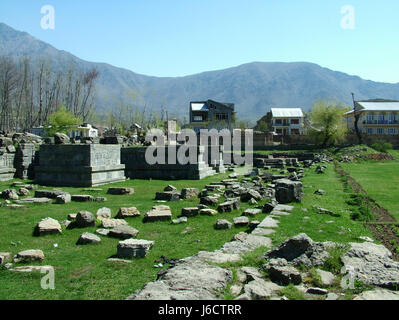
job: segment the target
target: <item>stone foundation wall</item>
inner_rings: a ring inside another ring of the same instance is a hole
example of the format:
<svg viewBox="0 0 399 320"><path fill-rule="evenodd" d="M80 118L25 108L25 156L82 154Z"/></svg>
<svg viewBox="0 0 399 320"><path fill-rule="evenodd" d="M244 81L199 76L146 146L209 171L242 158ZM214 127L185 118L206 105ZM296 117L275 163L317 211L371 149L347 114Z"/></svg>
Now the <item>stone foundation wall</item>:
<svg viewBox="0 0 399 320"><path fill-rule="evenodd" d="M73 186L88 187L126 180L124 172L125 167L121 162L121 153L119 145L109 145L91 144L89 145L42 145L40 148L38 164L35 167L35 182L42 185L67 186Z"/></svg>
<svg viewBox="0 0 399 320"><path fill-rule="evenodd" d="M188 180L198 180L217 173L212 168L205 163L204 157L205 147L197 147L197 164L187 164L185 165L179 164L179 160L176 156L176 164L173 164L168 161L169 153L168 147L159 147L165 149L165 164L148 164L145 158L147 147L137 147L133 148L121 148L121 161L126 167L126 176L132 179L148 179L173 180L183 179ZM176 155L178 151L181 146L176 146Z"/></svg>

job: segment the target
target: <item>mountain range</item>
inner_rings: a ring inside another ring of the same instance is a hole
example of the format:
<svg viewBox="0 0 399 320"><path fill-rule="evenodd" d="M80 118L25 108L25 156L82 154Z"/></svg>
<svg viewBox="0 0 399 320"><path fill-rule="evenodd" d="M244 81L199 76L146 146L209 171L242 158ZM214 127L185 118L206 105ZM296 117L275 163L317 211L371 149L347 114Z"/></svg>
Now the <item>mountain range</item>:
<svg viewBox="0 0 399 320"><path fill-rule="evenodd" d="M97 82L96 108L100 110L106 110L120 103L132 104L154 110L168 110L169 116L188 116L189 102L210 99L218 101L234 103L238 118L244 120L256 120L261 118L273 107L302 107L305 111L310 110L314 102L320 99L324 99L351 104L351 92L355 93L356 100L377 98L394 99L399 99L399 83L395 84L375 82L325 68L313 63L305 62L284 63L280 62L253 62L222 70L210 71L183 77L160 77L148 76L136 73L104 63L96 63L83 60L65 51L56 49L51 45L37 39L25 32L18 31L3 23L0 23L0 54L18 58L27 57L34 61L43 58L50 60L54 68L58 71L66 70L71 65L84 71L95 67L99 72L99 78ZM182 115L182 110L187 111Z"/></svg>

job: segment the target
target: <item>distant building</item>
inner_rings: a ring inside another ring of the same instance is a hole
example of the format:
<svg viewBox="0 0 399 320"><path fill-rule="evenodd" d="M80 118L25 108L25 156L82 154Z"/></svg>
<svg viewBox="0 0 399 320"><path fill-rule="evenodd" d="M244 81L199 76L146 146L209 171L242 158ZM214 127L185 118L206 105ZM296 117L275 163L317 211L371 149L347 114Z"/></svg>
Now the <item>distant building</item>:
<svg viewBox="0 0 399 320"><path fill-rule="evenodd" d="M234 111L234 103L224 103L218 102L211 100L206 101L194 102L190 102L190 125L198 134L201 129L210 129L214 128L219 130L224 129L233 130L235 112Z"/></svg>
<svg viewBox="0 0 399 320"><path fill-rule="evenodd" d="M67 134L70 138L74 138L78 137L83 138L94 138L98 137L98 130L91 125L86 123L69 132Z"/></svg>
<svg viewBox="0 0 399 320"><path fill-rule="evenodd" d="M355 111L361 114L358 122L358 127L360 132L367 135L399 135L399 101L390 101L381 99L379 100L357 101L355 103ZM352 110L344 114L345 121L349 130L353 132L355 130L354 121L354 111Z"/></svg>
<svg viewBox="0 0 399 320"><path fill-rule="evenodd" d="M304 116L301 108L272 108L270 112L271 112L271 117L273 132L278 135L284 135L282 136L291 135L302 135L304 126Z"/></svg>

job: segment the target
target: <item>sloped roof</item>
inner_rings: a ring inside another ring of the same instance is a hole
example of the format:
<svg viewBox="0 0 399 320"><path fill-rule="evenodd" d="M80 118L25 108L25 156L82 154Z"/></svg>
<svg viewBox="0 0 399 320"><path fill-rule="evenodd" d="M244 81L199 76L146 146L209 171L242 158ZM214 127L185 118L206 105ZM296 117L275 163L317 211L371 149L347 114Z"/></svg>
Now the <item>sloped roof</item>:
<svg viewBox="0 0 399 320"><path fill-rule="evenodd" d="M358 112L367 111L376 111L374 112L383 111L388 112L399 111L399 101L356 101L357 110ZM351 110L347 112L344 114L348 115L353 113L353 110Z"/></svg>
<svg viewBox="0 0 399 320"><path fill-rule="evenodd" d="M204 102L191 102L191 109L194 111L207 111L208 109L208 107L206 103Z"/></svg>
<svg viewBox="0 0 399 320"><path fill-rule="evenodd" d="M273 117L304 117L303 113L301 108L271 108L271 112Z"/></svg>
<svg viewBox="0 0 399 320"><path fill-rule="evenodd" d="M234 110L234 105L235 104L231 103L218 102L210 99L206 101L202 101L190 102L190 106L192 111L205 111L209 110L209 104L212 104L217 105L231 109L233 112Z"/></svg>
<svg viewBox="0 0 399 320"><path fill-rule="evenodd" d="M369 102L357 101L356 103L362 107L362 110L369 111L399 111L399 102Z"/></svg>

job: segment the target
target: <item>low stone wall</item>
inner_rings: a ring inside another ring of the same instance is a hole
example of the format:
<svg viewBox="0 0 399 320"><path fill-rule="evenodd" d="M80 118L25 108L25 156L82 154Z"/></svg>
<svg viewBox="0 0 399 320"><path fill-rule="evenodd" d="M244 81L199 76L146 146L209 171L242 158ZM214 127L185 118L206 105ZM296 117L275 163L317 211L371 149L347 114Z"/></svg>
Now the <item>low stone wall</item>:
<svg viewBox="0 0 399 320"><path fill-rule="evenodd" d="M35 182L42 185L69 186L89 187L126 180L124 172L125 165L121 164L121 153L119 145L109 145L91 144L89 145L42 145L40 148L38 165L35 168Z"/></svg>
<svg viewBox="0 0 399 320"><path fill-rule="evenodd" d="M14 163L15 158L15 154L13 153L3 153L0 157L0 181L7 181L13 179L15 174Z"/></svg>
<svg viewBox="0 0 399 320"><path fill-rule="evenodd" d="M132 148L121 148L121 161L126 167L125 172L127 177L134 179L148 179L173 180L185 179L186 180L198 180L217 173L212 168L205 163L204 157L205 147L197 147L197 164L180 164L181 162L176 156L176 164L168 162L169 154L169 149L166 147L158 147L165 149L165 164L148 164L145 157L147 147L136 147ZM181 146L176 146L176 155L178 151Z"/></svg>

